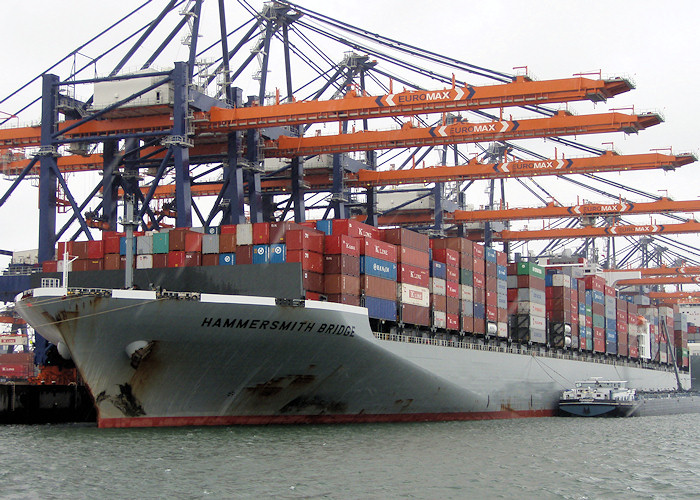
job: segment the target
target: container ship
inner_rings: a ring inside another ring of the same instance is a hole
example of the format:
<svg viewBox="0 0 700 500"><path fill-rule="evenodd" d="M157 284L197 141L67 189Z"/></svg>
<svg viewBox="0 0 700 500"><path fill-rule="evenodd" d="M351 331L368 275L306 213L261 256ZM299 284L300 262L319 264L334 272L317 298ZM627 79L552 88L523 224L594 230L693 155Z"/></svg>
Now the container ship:
<svg viewBox="0 0 700 500"><path fill-rule="evenodd" d="M103 240L59 243L56 255L70 254L78 259L46 261L29 289L16 298L16 309L35 330L56 345L61 355L72 360L94 396L100 427L464 420L554 416L561 392L577 380L593 377L627 380L630 387L641 390L667 390L690 386L687 320L672 307L654 306L644 294L622 294L579 259L545 262L508 262L506 254L461 237L434 238L403 228L380 229L347 218L295 224L290 222L225 225L204 229L182 228L135 234L133 239L117 232L103 232ZM133 287L123 287L127 263L133 263Z"/></svg>

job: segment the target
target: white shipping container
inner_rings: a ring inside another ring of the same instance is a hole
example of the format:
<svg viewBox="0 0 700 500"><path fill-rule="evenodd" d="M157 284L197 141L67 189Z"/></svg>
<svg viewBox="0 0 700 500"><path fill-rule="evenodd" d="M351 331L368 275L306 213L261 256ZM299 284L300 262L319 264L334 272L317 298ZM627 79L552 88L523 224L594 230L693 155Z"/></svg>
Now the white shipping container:
<svg viewBox="0 0 700 500"><path fill-rule="evenodd" d="M503 322L498 322L497 325L497 333L498 337L505 338L507 338L508 334L508 330L507 323Z"/></svg>
<svg viewBox="0 0 700 500"><path fill-rule="evenodd" d="M202 254L214 254L219 253L219 234L204 234L202 238Z"/></svg>
<svg viewBox="0 0 700 500"><path fill-rule="evenodd" d="M153 235L145 235L143 236L138 236L136 239L137 254L142 255L153 254Z"/></svg>
<svg viewBox="0 0 700 500"><path fill-rule="evenodd" d="M446 280L438 278L430 278L430 290L434 295L445 296L446 294Z"/></svg>
<svg viewBox="0 0 700 500"><path fill-rule="evenodd" d="M149 269L153 268L153 255L136 255L136 269Z"/></svg>
<svg viewBox="0 0 700 500"><path fill-rule="evenodd" d="M552 277L552 286L559 287L571 288L571 280L570 276L563 274L553 274Z"/></svg>
<svg viewBox="0 0 700 500"><path fill-rule="evenodd" d="M236 230L236 241L238 246L247 245L253 245L253 224L238 224Z"/></svg>
<svg viewBox="0 0 700 500"><path fill-rule="evenodd" d="M446 313L441 311L433 311L433 326L440 328L446 328Z"/></svg>
<svg viewBox="0 0 700 500"><path fill-rule="evenodd" d="M65 267L68 272L72 272L72 262L70 261L67 262L63 260L58 260L57 263L57 271L59 272L63 272Z"/></svg>
<svg viewBox="0 0 700 500"><path fill-rule="evenodd" d="M406 304L424 307L430 307L430 297L428 288L416 286L410 284L402 283L397 285L397 293L399 302Z"/></svg>
<svg viewBox="0 0 700 500"><path fill-rule="evenodd" d="M546 329L532 328L530 330L530 341L536 343L544 344L546 341Z"/></svg>
<svg viewBox="0 0 700 500"><path fill-rule="evenodd" d="M530 315L530 319L529 324L530 328L538 329L542 329L542 330L546 329L546 322L545 317L542 317L534 315Z"/></svg>
<svg viewBox="0 0 700 500"><path fill-rule="evenodd" d="M473 291L473 287L470 285L461 285L461 300L471 302L473 302L474 295Z"/></svg>

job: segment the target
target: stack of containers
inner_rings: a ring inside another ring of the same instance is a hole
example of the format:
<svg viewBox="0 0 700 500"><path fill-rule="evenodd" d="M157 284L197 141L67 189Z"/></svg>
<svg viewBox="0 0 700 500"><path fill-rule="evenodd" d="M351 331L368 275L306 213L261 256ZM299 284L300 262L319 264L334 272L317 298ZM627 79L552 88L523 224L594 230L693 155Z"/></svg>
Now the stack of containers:
<svg viewBox="0 0 700 500"><path fill-rule="evenodd" d="M605 321L606 347L605 352L609 354L617 354L617 306L616 289L605 284L604 289L605 313Z"/></svg>
<svg viewBox="0 0 700 500"><path fill-rule="evenodd" d="M606 329L605 280L602 276L590 275L585 277L586 294L591 296L591 311L593 334L593 352L605 353L606 349Z"/></svg>
<svg viewBox="0 0 700 500"><path fill-rule="evenodd" d="M579 349L585 351L592 351L593 347L592 312L591 308L592 304L592 294L586 294L585 282L583 278L578 279L576 279L578 291L578 304L579 326Z"/></svg>
<svg viewBox="0 0 700 500"><path fill-rule="evenodd" d="M253 224L246 224L238 224L236 228L236 239L237 243L236 250L236 258L235 256L236 265L246 265L253 264Z"/></svg>
<svg viewBox="0 0 700 500"><path fill-rule="evenodd" d="M120 251L120 241L124 233L109 231L105 231L102 233L102 237L104 256L103 269L108 270L117 270L121 268L122 262ZM64 257L61 251L61 243L59 243L58 259L60 260ZM167 255L167 246L165 252Z"/></svg>
<svg viewBox="0 0 700 500"><path fill-rule="evenodd" d="M473 333L475 331L474 326L474 296L473 277L474 257L473 248L474 244L470 240L459 237L451 237L446 239L432 240L433 251L445 249L456 251L458 255L459 263L458 269L459 273L459 329L463 332Z"/></svg>
<svg viewBox="0 0 700 500"><path fill-rule="evenodd" d="M104 245L102 240L90 240L88 241L77 241L71 242L68 246L71 258L78 258L72 262L71 271L95 271L103 269L104 261ZM58 255L59 260L63 260L63 253L65 248L65 244L62 246L59 242Z"/></svg>
<svg viewBox="0 0 700 500"><path fill-rule="evenodd" d="M687 317L684 313L674 312L674 346L677 366L680 368L689 365L683 364L688 357L688 326Z"/></svg>
<svg viewBox="0 0 700 500"><path fill-rule="evenodd" d="M477 243L473 243L472 248L472 263L473 295L473 324L474 322L473 332L477 334L484 334L487 332L486 327L486 318L485 267L485 250L482 244Z"/></svg>
<svg viewBox="0 0 700 500"><path fill-rule="evenodd" d="M618 297L616 301L617 305L616 321L617 325L617 352L618 356L627 357L629 354L629 337L628 314L628 302Z"/></svg>
<svg viewBox="0 0 700 500"><path fill-rule="evenodd" d="M220 253L219 254L220 242L220 227L210 227L208 231L202 237L202 265L205 266L219 265Z"/></svg>
<svg viewBox="0 0 700 500"><path fill-rule="evenodd" d="M638 306L630 301L627 305L628 340L628 354L631 359L639 359L639 352L638 343L639 339L641 322L638 315Z"/></svg>
<svg viewBox="0 0 700 500"><path fill-rule="evenodd" d="M167 267L192 267L201 266L201 254L203 233L187 228L178 228L169 230L169 251L167 257Z"/></svg>
<svg viewBox="0 0 700 500"><path fill-rule="evenodd" d="M498 280L498 269L497 256L498 252L492 248L487 247L484 249L485 255L485 271L486 309L487 331L490 335L499 335L498 322ZM505 333L507 338L507 327L504 332L502 331L499 333Z"/></svg>
<svg viewBox="0 0 700 500"><path fill-rule="evenodd" d="M320 232L312 233L308 230L291 231L288 236L288 245L289 251L298 250L312 251L322 242L315 242L320 237L325 247L324 262L324 291L328 301L356 306L360 305L361 288L360 283L360 243L358 239L345 235L326 235Z"/></svg>
<svg viewBox="0 0 700 500"><path fill-rule="evenodd" d="M646 348L645 351L646 359L649 359L653 361L659 361L660 357L659 352L659 340L660 336L659 323L659 311L657 307L653 306L638 307L638 310L639 314L645 318L649 329L648 350ZM641 354L642 346L640 346L640 358Z"/></svg>
<svg viewBox="0 0 700 500"><path fill-rule="evenodd" d="M547 340L546 329L546 301L545 272L543 267L529 262L516 262L508 265L507 275L508 297L508 310L511 315L511 337L513 341L524 343L531 343L545 344Z"/></svg>
<svg viewBox="0 0 700 500"><path fill-rule="evenodd" d="M440 306L434 308L434 316L441 319L442 314L435 314L442 312L442 298L438 296L444 291L445 301L444 313L445 313L444 328L455 331L460 329L459 312L459 300L460 296L459 279L459 267L460 255L457 250L445 248L435 248L435 242L441 240L434 240L432 254L433 262L444 264L444 288L440 277L436 278L433 288L433 292L437 297L435 303Z"/></svg>
<svg viewBox="0 0 700 500"><path fill-rule="evenodd" d="M285 223L285 225L271 225L270 231L270 263L289 262L297 262L301 264L303 284L306 298L317 300L325 290L324 276L325 268L324 256L325 236L321 231L295 224ZM359 294L359 287L355 286L348 289L350 294ZM351 250L357 255L357 244ZM352 300L350 304L355 304L357 300Z"/></svg>
<svg viewBox="0 0 700 500"><path fill-rule="evenodd" d="M558 348L562 348L567 345L566 339L571 337L572 314L571 295L572 297L571 278L569 275L563 274L554 269L549 269L545 277L546 293L546 316L548 323L548 333L547 342L551 347ZM571 345L571 339L568 344Z"/></svg>
<svg viewBox="0 0 700 500"><path fill-rule="evenodd" d="M219 227L219 245L218 254L219 258L218 261L219 265L236 265L237 233L237 226L232 224L230 225L223 225Z"/></svg>
<svg viewBox="0 0 700 500"><path fill-rule="evenodd" d="M508 338L508 305L507 294L508 290L507 283L507 256L504 252L496 251L496 265L497 276L496 280L497 296L497 325L498 337L503 338Z"/></svg>
<svg viewBox="0 0 700 500"><path fill-rule="evenodd" d="M669 349L673 347L674 343L673 334L674 312L672 307L658 306L659 316L659 359L661 363L670 363ZM665 332L663 326L665 324Z"/></svg>
<svg viewBox="0 0 700 500"><path fill-rule="evenodd" d="M430 326L430 286L429 259L430 242L427 236L403 228L385 229L382 236L385 242L397 246L397 309L399 321L407 325L424 326Z"/></svg>
<svg viewBox="0 0 700 500"><path fill-rule="evenodd" d="M578 283L576 279L571 279L571 288L570 292L571 302L571 340L570 347L573 349L578 349L580 345L580 324L579 322Z"/></svg>
<svg viewBox="0 0 700 500"><path fill-rule="evenodd" d="M368 310L369 317L378 319L395 321L397 316L396 305L397 251L394 245L386 243L381 240L381 231L375 227L352 220L332 220L332 236L343 235L358 239L360 251L360 273L361 293L364 298L364 305Z"/></svg>
<svg viewBox="0 0 700 500"><path fill-rule="evenodd" d="M153 262L153 268L162 268L167 267L167 263L169 250L169 229L164 229L160 231L153 233L153 254L152 258ZM107 243L105 243L105 244L107 248Z"/></svg>
<svg viewBox="0 0 700 500"><path fill-rule="evenodd" d="M430 262L430 292L431 322L433 327L440 328L446 328L447 324L446 319L447 300L446 299L446 264L433 259Z"/></svg>

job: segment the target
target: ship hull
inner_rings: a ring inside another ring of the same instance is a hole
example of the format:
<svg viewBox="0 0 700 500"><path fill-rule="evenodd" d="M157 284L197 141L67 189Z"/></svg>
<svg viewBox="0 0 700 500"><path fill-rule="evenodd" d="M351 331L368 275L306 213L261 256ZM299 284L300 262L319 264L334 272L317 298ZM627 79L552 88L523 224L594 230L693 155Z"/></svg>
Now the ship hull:
<svg viewBox="0 0 700 500"><path fill-rule="evenodd" d="M674 372L520 353L516 350L395 335L377 335L371 331L366 309L327 302L306 301L295 305L278 303L274 298L202 294L190 299L156 296L155 292L121 291L66 295L66 289L37 289L17 300L17 310L40 333L55 343L64 343L95 398L99 427L258 424L281 423L332 423L485 419L554 416L561 392L575 380L597 376L623 378L634 388L662 390L676 388ZM145 346L131 354L130 346Z"/></svg>

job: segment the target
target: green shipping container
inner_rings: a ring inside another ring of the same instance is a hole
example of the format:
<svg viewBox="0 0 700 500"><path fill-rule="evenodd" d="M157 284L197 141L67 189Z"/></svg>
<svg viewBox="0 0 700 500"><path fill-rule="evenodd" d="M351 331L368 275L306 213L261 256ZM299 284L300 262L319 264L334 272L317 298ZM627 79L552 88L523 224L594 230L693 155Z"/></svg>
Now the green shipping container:
<svg viewBox="0 0 700 500"><path fill-rule="evenodd" d="M593 327L596 328L606 328L605 317L601 315L594 315L596 314L592 315L593 321Z"/></svg>
<svg viewBox="0 0 700 500"><path fill-rule="evenodd" d="M167 254L169 251L169 232L163 232L161 233L153 233L153 254Z"/></svg>
<svg viewBox="0 0 700 500"><path fill-rule="evenodd" d="M517 275L528 275L544 279L545 277L545 272L544 268L536 264L528 262L517 262Z"/></svg>
<svg viewBox="0 0 700 500"><path fill-rule="evenodd" d="M465 269L460 269L460 284L471 285L469 286L473 285L473 271Z"/></svg>

